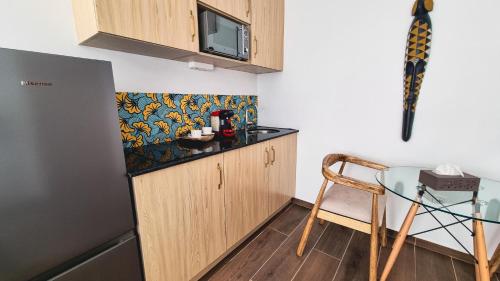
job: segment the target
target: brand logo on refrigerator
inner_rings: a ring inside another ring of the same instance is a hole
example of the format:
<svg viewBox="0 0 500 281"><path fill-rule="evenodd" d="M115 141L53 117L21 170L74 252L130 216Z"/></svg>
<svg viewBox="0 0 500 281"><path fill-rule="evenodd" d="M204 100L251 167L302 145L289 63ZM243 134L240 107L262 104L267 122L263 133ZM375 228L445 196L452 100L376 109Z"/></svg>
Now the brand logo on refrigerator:
<svg viewBox="0 0 500 281"><path fill-rule="evenodd" d="M20 82L21 84L21 86L44 86L44 87L48 86L52 86L53 84L52 82L34 81L33 81L24 80Z"/></svg>

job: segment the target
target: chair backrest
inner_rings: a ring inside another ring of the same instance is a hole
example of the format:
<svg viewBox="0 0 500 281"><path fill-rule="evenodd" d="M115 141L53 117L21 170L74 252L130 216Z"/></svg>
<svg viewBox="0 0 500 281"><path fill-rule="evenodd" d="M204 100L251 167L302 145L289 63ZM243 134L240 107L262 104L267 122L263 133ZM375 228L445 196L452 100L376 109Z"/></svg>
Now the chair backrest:
<svg viewBox="0 0 500 281"><path fill-rule="evenodd" d="M375 184L366 182L349 177L343 176L342 173L346 163L350 163L378 170L382 170L387 168L387 166L353 156L346 155L342 154L330 154L324 157L322 165L322 172L325 178L335 183L341 184L346 186L355 188L367 191L378 194L384 194L384 189L382 186ZM338 162L343 162L340 169L338 174L329 168L333 165Z"/></svg>

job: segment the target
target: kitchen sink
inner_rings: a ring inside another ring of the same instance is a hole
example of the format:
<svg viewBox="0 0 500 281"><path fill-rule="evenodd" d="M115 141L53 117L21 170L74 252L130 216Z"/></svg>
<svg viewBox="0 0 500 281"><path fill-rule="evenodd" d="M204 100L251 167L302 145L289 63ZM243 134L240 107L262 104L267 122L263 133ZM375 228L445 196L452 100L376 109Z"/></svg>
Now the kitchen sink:
<svg viewBox="0 0 500 281"><path fill-rule="evenodd" d="M278 133L279 131L280 130L272 129L250 129L246 132L248 132L248 134L267 134Z"/></svg>

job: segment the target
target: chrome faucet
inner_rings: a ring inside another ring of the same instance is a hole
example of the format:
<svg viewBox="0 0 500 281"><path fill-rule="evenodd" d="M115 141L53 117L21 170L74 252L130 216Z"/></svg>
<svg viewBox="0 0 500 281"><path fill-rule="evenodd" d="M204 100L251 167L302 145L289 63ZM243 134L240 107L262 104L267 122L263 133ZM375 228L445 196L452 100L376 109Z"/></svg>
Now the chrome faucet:
<svg viewBox="0 0 500 281"><path fill-rule="evenodd" d="M251 121L249 117L248 108L246 108L245 111L245 131L247 131L247 130L252 128L255 127L256 124L255 124Z"/></svg>

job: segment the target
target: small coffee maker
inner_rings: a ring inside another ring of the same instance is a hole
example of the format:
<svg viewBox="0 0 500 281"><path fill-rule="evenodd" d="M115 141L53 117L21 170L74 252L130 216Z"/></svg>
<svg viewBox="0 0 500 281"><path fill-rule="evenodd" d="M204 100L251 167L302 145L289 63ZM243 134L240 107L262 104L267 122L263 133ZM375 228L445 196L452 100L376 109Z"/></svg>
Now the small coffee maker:
<svg viewBox="0 0 500 281"><path fill-rule="evenodd" d="M212 129L218 137L234 137L235 135L235 130L233 129L232 124L231 118L234 116L234 112L231 110L219 110L211 113L211 121Z"/></svg>

